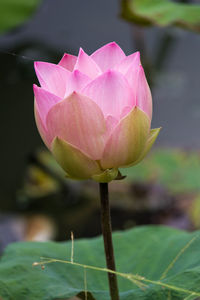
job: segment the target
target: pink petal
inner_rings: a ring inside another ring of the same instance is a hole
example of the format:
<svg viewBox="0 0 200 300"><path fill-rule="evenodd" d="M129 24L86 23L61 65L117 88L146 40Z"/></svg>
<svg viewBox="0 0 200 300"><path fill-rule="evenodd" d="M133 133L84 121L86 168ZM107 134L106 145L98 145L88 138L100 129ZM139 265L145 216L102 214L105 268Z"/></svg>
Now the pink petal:
<svg viewBox="0 0 200 300"><path fill-rule="evenodd" d="M125 106L122 111L120 118L121 119L125 117L132 109L133 108L129 106Z"/></svg>
<svg viewBox="0 0 200 300"><path fill-rule="evenodd" d="M42 139L47 147L50 148L50 142L48 138L48 135L46 127L44 123L41 118L37 108L36 102L35 101L34 108L35 119L37 127Z"/></svg>
<svg viewBox="0 0 200 300"><path fill-rule="evenodd" d="M91 80L89 77L77 70L74 70L70 75L68 80L67 83L66 89L65 96L66 97L72 93L74 91L78 92L88 84Z"/></svg>
<svg viewBox="0 0 200 300"><path fill-rule="evenodd" d="M118 124L118 120L112 116L109 115L106 119L106 129L107 127L106 136L109 137L110 135L110 134L116 126Z"/></svg>
<svg viewBox="0 0 200 300"><path fill-rule="evenodd" d="M126 73L130 67L134 69L137 68L141 65L140 58L140 52L136 52L126 57L117 65L116 65L114 69L118 71L123 74L127 74Z"/></svg>
<svg viewBox="0 0 200 300"><path fill-rule="evenodd" d="M142 110L149 116L150 120L152 119L152 97L150 89L145 76L144 70L141 65L138 76L138 83L136 97L136 103L138 107Z"/></svg>
<svg viewBox="0 0 200 300"><path fill-rule="evenodd" d="M127 81L122 74L118 72L110 70L112 71L108 71L91 82L80 92L93 100L100 107L103 112L105 117L111 115L117 119L119 119L124 107L127 106L135 107L135 102L134 97L131 89Z"/></svg>
<svg viewBox="0 0 200 300"><path fill-rule="evenodd" d="M92 79L96 78L100 73L101 75L101 71L99 68L90 56L89 56L84 52L82 48L80 48L78 56L77 61L74 67L74 70L78 70L80 71Z"/></svg>
<svg viewBox="0 0 200 300"><path fill-rule="evenodd" d="M35 104L40 117L45 127L46 125L46 117L49 111L55 104L61 100L62 99L49 92L41 88L36 85L33 85L33 87L35 98Z"/></svg>
<svg viewBox="0 0 200 300"><path fill-rule="evenodd" d="M76 63L77 59L77 57L73 55L71 55L67 53L65 53L62 58L58 64L59 65L68 70L71 72L72 72Z"/></svg>
<svg viewBox="0 0 200 300"><path fill-rule="evenodd" d="M130 86L132 89L135 96L136 101L136 105L141 109L149 116L149 117L151 121L152 115L152 98L150 89L146 79L144 71L142 66L138 66L140 67L135 69L131 68L130 67L128 71L125 75L128 81Z"/></svg>
<svg viewBox="0 0 200 300"><path fill-rule="evenodd" d="M105 132L106 130L105 121L102 113L98 106L90 99L75 92L52 107L47 116L47 126L49 137L51 141L56 137L58 137L78 148L81 152L82 151L91 158L98 161L101 157L103 152L105 141Z"/></svg>
<svg viewBox="0 0 200 300"><path fill-rule="evenodd" d="M129 85L133 91L134 92L134 96L136 96L136 93L138 81L139 67L135 68L130 67L126 73L124 75L127 80L129 84Z"/></svg>
<svg viewBox="0 0 200 300"><path fill-rule="evenodd" d="M70 72L62 67L58 65L44 62L35 62L34 65L36 73L36 74L41 85L41 87L54 94L62 98L64 97L66 88L66 85Z"/></svg>
<svg viewBox="0 0 200 300"><path fill-rule="evenodd" d="M102 71L103 72L107 71L107 70L112 68L116 65L118 64L126 57L122 49L114 42L110 43L109 43L100 48L91 55L92 58L100 68Z"/></svg>

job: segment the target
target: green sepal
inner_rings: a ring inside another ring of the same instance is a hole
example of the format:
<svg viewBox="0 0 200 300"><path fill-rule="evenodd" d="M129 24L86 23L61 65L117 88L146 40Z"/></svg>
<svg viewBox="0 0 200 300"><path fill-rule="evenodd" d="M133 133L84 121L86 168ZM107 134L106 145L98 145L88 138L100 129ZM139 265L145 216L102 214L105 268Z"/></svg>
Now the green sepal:
<svg viewBox="0 0 200 300"><path fill-rule="evenodd" d="M127 176L126 175L122 175L120 171L121 170L118 170L118 174L116 178L113 180L122 180L126 178Z"/></svg>
<svg viewBox="0 0 200 300"><path fill-rule="evenodd" d="M118 169L113 168L111 169L107 169L100 174L94 175L93 174L92 179L98 182L105 183L107 183L115 179L118 175Z"/></svg>

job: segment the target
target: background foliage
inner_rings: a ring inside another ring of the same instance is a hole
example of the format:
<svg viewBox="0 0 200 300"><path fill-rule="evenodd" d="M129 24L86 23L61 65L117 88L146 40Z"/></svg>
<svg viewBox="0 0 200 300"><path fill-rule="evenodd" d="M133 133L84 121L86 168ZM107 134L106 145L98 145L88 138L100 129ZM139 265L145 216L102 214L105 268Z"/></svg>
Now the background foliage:
<svg viewBox="0 0 200 300"><path fill-rule="evenodd" d="M5 32L3 31L9 30L19 25L30 18L30 15L33 13L40 1L41 0L27 0L29 1L23 0L1 0L0 7L0 32Z"/></svg>
<svg viewBox="0 0 200 300"><path fill-rule="evenodd" d="M173 1L167 0L122 0L122 17L129 21L137 24L146 26L150 25L163 26L167 26L172 25L196 31L196 32L200 32L200 6L197 4L177 3Z"/></svg>

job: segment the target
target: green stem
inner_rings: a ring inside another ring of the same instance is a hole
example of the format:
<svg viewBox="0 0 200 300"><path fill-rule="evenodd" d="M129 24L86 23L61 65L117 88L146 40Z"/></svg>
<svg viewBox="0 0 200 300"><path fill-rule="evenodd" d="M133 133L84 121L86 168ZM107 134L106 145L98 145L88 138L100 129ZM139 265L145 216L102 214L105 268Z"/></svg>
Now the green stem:
<svg viewBox="0 0 200 300"><path fill-rule="evenodd" d="M106 258L107 268L111 270L116 271L114 255L114 251L113 247L112 236L111 219L110 214L109 197L108 192L108 183L100 183L100 189L101 211L101 217L102 231L104 242L104 246L105 254ZM119 294L118 290L117 277L115 273L108 273L109 286L110 292L111 300L119 300Z"/></svg>

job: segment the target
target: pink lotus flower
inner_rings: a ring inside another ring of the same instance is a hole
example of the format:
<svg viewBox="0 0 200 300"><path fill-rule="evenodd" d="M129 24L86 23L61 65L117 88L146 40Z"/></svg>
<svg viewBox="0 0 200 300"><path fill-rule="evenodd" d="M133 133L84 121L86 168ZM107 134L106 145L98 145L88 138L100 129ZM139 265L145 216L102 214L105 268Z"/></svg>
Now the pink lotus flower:
<svg viewBox="0 0 200 300"><path fill-rule="evenodd" d="M41 88L34 84L35 104L35 116L38 129L44 142L53 154L58 162L71 178L80 179L92 178L97 181L108 182L117 176L119 167L128 167L141 161L153 144L158 134L160 129L150 130L152 114L152 97L140 60L139 52L126 56L120 47L114 42L102 47L89 56L81 49L77 57L66 53L58 64L42 62L35 62L35 69Z"/></svg>

